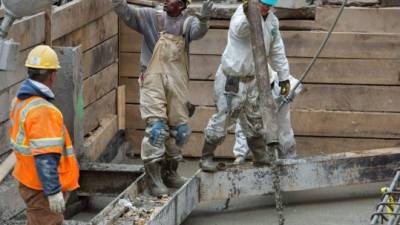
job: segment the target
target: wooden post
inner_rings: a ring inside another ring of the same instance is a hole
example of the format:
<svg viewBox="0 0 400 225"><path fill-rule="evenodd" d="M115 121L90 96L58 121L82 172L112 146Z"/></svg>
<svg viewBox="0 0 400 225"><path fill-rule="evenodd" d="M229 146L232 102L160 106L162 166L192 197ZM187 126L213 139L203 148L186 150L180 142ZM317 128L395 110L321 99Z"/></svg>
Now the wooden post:
<svg viewBox="0 0 400 225"><path fill-rule="evenodd" d="M257 1L250 0L248 7L248 19L250 24L251 38L252 48L255 66L257 83L259 92L259 96L261 109L260 109L262 116L263 122L263 126L265 130L265 139L267 144L278 143L278 132L277 115L276 111L277 107L273 99L271 90L269 73L268 68L268 63L263 36L262 23L260 14L259 10L257 6Z"/></svg>
<svg viewBox="0 0 400 225"><path fill-rule="evenodd" d="M125 118L126 114L126 96L125 85L121 85L123 86L119 86L117 92L117 105L118 123L118 129L121 130L125 130L126 126Z"/></svg>
<svg viewBox="0 0 400 225"><path fill-rule="evenodd" d="M273 173L273 185L275 192L275 200L277 212L278 213L279 225L283 225L285 220L283 214L283 206L280 188L279 167L277 163L279 144L279 138L278 134L279 132L277 112L277 107L273 99L271 90L267 56L264 42L262 26L262 21L259 8L258 7L258 0L248 0L248 10L247 15L250 25L250 32L256 75L257 82L259 93L260 105L260 109L262 117L264 130L264 137L265 143L269 146L266 146L266 151L268 152L271 163L271 169Z"/></svg>
<svg viewBox="0 0 400 225"><path fill-rule="evenodd" d="M45 44L50 46L51 48L52 46L52 6L50 6L45 12Z"/></svg>

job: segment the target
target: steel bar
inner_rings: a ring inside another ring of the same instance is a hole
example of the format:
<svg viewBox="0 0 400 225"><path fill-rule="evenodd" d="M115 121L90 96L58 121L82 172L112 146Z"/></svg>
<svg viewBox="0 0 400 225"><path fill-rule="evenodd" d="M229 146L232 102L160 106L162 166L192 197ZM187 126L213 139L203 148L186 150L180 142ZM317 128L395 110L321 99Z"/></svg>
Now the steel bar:
<svg viewBox="0 0 400 225"><path fill-rule="evenodd" d="M384 211L385 208L387 208L383 205L379 205L378 208L372 217L371 222L371 224L377 224L380 218L382 217L379 215L385 214ZM400 177L400 171L397 171L395 176L389 188L389 192L394 191L396 187L399 179ZM382 203L388 203L389 199L390 196L387 194L385 194L384 199L383 197Z"/></svg>

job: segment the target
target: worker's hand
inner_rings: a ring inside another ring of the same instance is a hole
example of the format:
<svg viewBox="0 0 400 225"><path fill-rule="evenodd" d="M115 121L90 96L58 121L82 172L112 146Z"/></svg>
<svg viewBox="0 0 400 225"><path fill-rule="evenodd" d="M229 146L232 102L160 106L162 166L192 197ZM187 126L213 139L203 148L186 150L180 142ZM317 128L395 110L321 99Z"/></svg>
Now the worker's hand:
<svg viewBox="0 0 400 225"><path fill-rule="evenodd" d="M55 213L63 213L65 209L65 202L64 197L62 192L61 191L56 194L48 196L49 206L51 211Z"/></svg>
<svg viewBox="0 0 400 225"><path fill-rule="evenodd" d="M204 0L202 5L201 12L201 18L204 20L209 20L211 17L213 5L213 2L210 0L206 0L205 2Z"/></svg>
<svg viewBox="0 0 400 225"><path fill-rule="evenodd" d="M290 84L289 80L283 80L285 81L281 81L280 80L279 85L281 89L280 94L286 97L289 95L290 89Z"/></svg>
<svg viewBox="0 0 400 225"><path fill-rule="evenodd" d="M196 108L197 107L189 102L186 102L186 106L188 110L188 113L190 119L194 114L196 109Z"/></svg>
<svg viewBox="0 0 400 225"><path fill-rule="evenodd" d="M243 0L243 11L247 17L248 14L248 0Z"/></svg>

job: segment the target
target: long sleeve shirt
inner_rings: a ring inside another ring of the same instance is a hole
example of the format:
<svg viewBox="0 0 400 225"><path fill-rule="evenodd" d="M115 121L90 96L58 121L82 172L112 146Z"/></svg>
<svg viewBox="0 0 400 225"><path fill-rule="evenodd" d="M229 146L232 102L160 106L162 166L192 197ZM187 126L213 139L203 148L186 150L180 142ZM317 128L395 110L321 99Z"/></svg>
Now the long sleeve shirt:
<svg viewBox="0 0 400 225"><path fill-rule="evenodd" d="M188 20L186 30L182 30L184 22L189 16L184 13L176 17L167 16L166 12L161 11L151 8L140 8L132 5L128 5L125 0L112 0L114 10L127 26L142 34L144 38L141 48L141 54L140 61L143 72L146 69L152 55L155 46L160 36L160 28L163 28L163 31L170 34L179 35L183 35L186 40L186 50L189 51L189 47L188 45L191 41L200 39L208 32L208 25L207 21L200 21L198 18L190 16ZM158 24L161 22L165 24Z"/></svg>

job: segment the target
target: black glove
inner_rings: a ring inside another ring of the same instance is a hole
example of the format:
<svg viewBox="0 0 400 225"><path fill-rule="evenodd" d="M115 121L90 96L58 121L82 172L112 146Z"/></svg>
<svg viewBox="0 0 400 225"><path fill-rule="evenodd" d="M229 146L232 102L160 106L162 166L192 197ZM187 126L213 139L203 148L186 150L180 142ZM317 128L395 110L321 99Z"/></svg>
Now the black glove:
<svg viewBox="0 0 400 225"><path fill-rule="evenodd" d="M186 104L187 110L188 108L189 117L192 117L194 115L196 108L197 107L189 102L187 102Z"/></svg>
<svg viewBox="0 0 400 225"><path fill-rule="evenodd" d="M230 76L226 76L227 80L226 78L225 90L226 92L231 93L238 93L239 89L239 78L237 77Z"/></svg>
<svg viewBox="0 0 400 225"><path fill-rule="evenodd" d="M280 80L279 85L281 89L280 94L286 97L289 95L290 89L290 84L289 80L283 80L285 81L281 81Z"/></svg>

